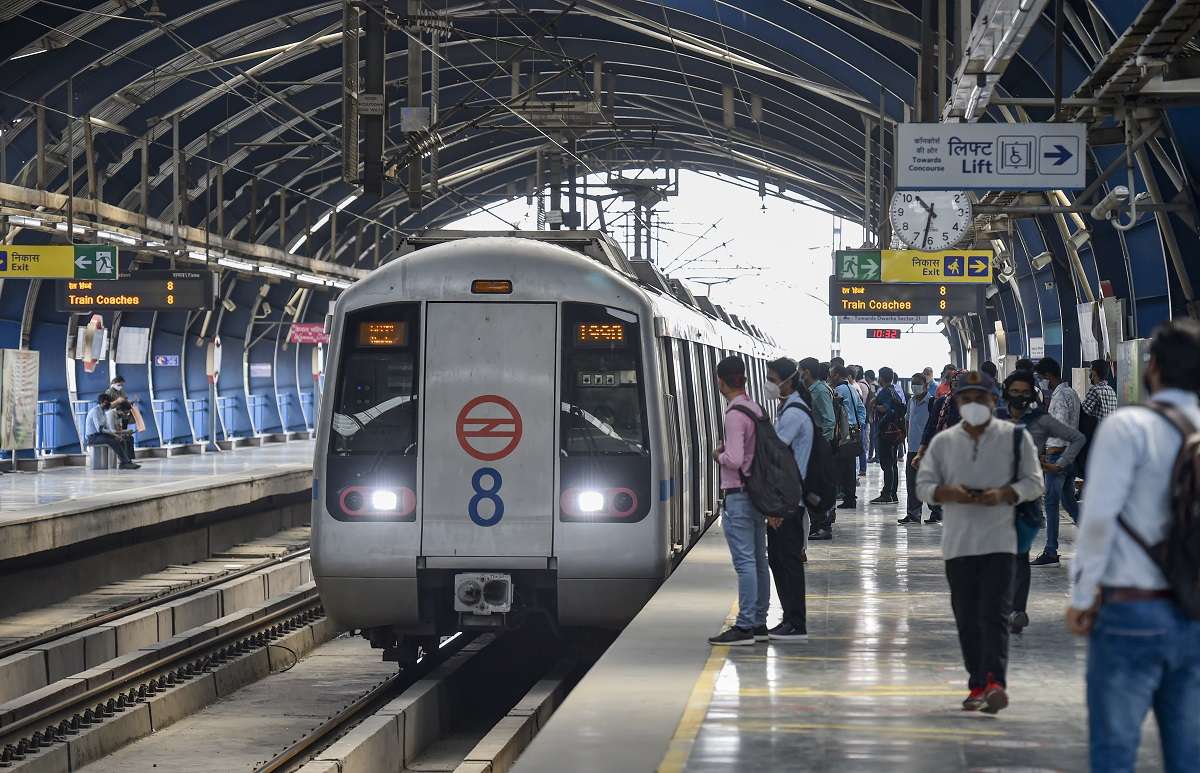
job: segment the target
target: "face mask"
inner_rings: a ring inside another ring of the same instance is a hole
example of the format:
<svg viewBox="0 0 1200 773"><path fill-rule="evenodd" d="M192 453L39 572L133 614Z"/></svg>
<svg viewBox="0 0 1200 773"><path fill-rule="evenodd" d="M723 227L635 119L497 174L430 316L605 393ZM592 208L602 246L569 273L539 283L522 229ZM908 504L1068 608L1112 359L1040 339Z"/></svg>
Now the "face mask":
<svg viewBox="0 0 1200 773"><path fill-rule="evenodd" d="M1032 404L1033 400L1032 396L1022 395L1010 396L1008 399L1008 404L1013 408L1019 411L1024 411Z"/></svg>
<svg viewBox="0 0 1200 773"><path fill-rule="evenodd" d="M992 412L989 406L985 404L972 402L962 405L959 410L962 420L969 425L977 427L984 425L991 419Z"/></svg>
<svg viewBox="0 0 1200 773"><path fill-rule="evenodd" d="M776 401L781 399L780 389L778 384L767 381L764 386L764 392L768 401Z"/></svg>
<svg viewBox="0 0 1200 773"><path fill-rule="evenodd" d="M927 386L925 384L917 385L914 384L912 387L912 394L916 397L922 397L926 394L927 390Z"/></svg>
<svg viewBox="0 0 1200 773"><path fill-rule="evenodd" d="M112 386L113 389L118 392L123 391L124 386L120 383L114 383Z"/></svg>
<svg viewBox="0 0 1200 773"><path fill-rule="evenodd" d="M1044 392L1050 391L1050 384L1048 380L1044 378L1037 378L1037 384L1040 390Z"/></svg>

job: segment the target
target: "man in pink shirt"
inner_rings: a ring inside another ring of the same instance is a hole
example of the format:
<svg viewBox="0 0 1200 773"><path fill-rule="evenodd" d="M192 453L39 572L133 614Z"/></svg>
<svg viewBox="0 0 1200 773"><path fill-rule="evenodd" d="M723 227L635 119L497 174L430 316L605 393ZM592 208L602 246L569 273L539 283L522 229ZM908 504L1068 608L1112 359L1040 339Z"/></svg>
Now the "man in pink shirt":
<svg viewBox="0 0 1200 773"><path fill-rule="evenodd" d="M724 443L712 452L720 467L720 484L724 507L722 524L738 580L739 611L734 626L709 639L710 644L735 646L748 645L768 639L766 620L770 597L770 573L766 550L766 530L765 517L755 509L744 486L743 476L748 476L754 456L755 440L755 423L741 411L731 408L740 403L761 417L762 409L746 394L746 368L743 360L732 355L718 363L716 371L719 391L726 400L724 419Z"/></svg>

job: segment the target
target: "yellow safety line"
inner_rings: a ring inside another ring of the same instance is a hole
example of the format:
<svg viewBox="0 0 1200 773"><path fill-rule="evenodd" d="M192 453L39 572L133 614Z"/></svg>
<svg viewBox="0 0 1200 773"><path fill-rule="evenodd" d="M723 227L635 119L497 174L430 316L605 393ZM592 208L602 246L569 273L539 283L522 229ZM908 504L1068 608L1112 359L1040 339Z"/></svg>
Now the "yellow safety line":
<svg viewBox="0 0 1200 773"><path fill-rule="evenodd" d="M729 647L714 647L694 685L682 716L672 737L665 755L657 769L658 773L680 773L684 770L693 745L706 716L715 687L716 680L728 654ZM736 613L736 602L731 609L730 618Z"/></svg>

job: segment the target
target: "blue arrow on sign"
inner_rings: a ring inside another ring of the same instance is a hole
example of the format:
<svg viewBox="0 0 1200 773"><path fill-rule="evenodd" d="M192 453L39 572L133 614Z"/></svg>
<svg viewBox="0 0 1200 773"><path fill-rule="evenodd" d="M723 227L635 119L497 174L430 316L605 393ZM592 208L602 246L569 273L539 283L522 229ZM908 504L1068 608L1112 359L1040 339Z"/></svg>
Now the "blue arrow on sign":
<svg viewBox="0 0 1200 773"><path fill-rule="evenodd" d="M955 276L963 276L963 256L947 256L944 261L944 275L948 277Z"/></svg>
<svg viewBox="0 0 1200 773"><path fill-rule="evenodd" d="M988 272L988 259L980 256L973 256L968 259L968 266L967 268L968 276L974 276L976 277L987 276Z"/></svg>
<svg viewBox="0 0 1200 773"><path fill-rule="evenodd" d="M1054 166L1061 166L1073 157L1073 153L1061 144L1054 144L1054 152L1044 152L1043 157L1049 159L1055 159Z"/></svg>

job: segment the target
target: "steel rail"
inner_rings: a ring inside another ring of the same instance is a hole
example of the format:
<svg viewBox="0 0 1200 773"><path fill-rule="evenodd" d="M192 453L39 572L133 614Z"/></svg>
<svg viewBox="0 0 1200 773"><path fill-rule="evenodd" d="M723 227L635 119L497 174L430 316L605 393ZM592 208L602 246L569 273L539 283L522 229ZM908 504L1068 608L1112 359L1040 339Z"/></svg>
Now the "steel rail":
<svg viewBox="0 0 1200 773"><path fill-rule="evenodd" d="M311 548L305 548L268 559L232 572L221 574L194 584L187 585L144 600L120 606L103 613L67 624L49 631L0 646L0 659L39 646L70 636L133 614L187 597L224 583L270 567L286 563L309 554Z"/></svg>

